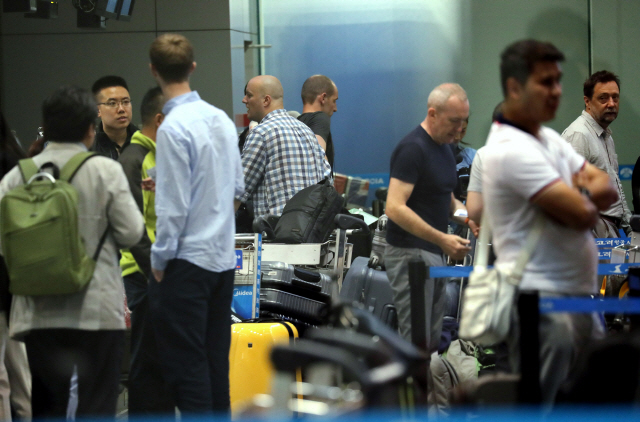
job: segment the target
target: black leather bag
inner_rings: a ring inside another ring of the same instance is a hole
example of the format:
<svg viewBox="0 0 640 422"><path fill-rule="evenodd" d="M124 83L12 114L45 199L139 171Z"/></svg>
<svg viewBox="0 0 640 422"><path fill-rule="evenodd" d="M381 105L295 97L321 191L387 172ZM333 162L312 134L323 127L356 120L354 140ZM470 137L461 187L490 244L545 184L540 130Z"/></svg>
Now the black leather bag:
<svg viewBox="0 0 640 422"><path fill-rule="evenodd" d="M344 199L330 183L327 178L318 183L303 189L294 195L286 204L274 230L276 242L293 244L306 243L321 243L327 240L334 227L334 219L343 207Z"/></svg>

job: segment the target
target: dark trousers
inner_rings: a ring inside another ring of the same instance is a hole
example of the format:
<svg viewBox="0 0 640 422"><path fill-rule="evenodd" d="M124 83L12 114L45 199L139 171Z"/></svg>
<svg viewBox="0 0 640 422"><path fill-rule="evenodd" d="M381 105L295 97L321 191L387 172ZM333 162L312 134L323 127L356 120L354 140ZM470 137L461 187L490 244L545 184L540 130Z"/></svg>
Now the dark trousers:
<svg viewBox="0 0 640 422"><path fill-rule="evenodd" d="M174 412L174 404L163 376L158 356L156 340L150 314L147 291L148 287L148 281L146 276L139 271L123 277L128 306L131 311L131 353L128 383L128 414L133 415L167 413Z"/></svg>
<svg viewBox="0 0 640 422"><path fill-rule="evenodd" d="M71 379L75 367L78 377L78 404L76 416L92 416L115 417L121 364L124 346L124 330L103 330L93 331L73 329L38 329L31 332L24 338L32 377L32 406L33 418L66 418Z"/></svg>
<svg viewBox="0 0 640 422"><path fill-rule="evenodd" d="M233 270L218 273L205 270L185 260L175 259L168 263L162 282L151 280L149 284L149 298L158 347L158 351L164 375L177 406L184 413L211 413L228 414L230 409L229 382L229 353L231 334L230 317L234 275Z"/></svg>

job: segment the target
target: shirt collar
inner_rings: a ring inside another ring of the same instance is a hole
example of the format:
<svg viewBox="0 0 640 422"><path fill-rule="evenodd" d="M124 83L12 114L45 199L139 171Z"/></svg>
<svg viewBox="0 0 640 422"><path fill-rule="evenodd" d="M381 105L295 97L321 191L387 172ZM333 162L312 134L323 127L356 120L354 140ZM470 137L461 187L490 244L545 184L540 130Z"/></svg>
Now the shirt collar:
<svg viewBox="0 0 640 422"><path fill-rule="evenodd" d="M277 109L270 112L262 119L260 123L263 123L268 120L279 115L288 115L287 111L284 109Z"/></svg>
<svg viewBox="0 0 640 422"><path fill-rule="evenodd" d="M191 92L177 96L167 101L162 110L164 115L168 115L171 110L176 106L188 103L197 101L201 99L197 91L191 91Z"/></svg>
<svg viewBox="0 0 640 422"><path fill-rule="evenodd" d="M496 117L496 122L508 125L530 134L535 137L536 137L536 135L531 133L530 131L512 121L509 120L504 117L502 113L501 113Z"/></svg>
<svg viewBox="0 0 640 422"><path fill-rule="evenodd" d="M594 130L596 133L598 137L602 137L603 132L609 135L612 133L610 128L604 129L600 126L590 114L585 110L583 110L581 114L582 116Z"/></svg>

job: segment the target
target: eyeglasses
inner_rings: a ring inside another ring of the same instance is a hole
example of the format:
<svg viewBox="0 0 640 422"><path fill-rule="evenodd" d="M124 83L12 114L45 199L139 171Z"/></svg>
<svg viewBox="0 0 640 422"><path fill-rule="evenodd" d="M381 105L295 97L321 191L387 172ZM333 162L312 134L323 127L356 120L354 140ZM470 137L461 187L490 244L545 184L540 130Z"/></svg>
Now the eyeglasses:
<svg viewBox="0 0 640 422"><path fill-rule="evenodd" d="M120 106L120 105L124 108L130 107L131 105L131 100L129 99L125 99L120 101L113 100L109 100L111 101L100 103L96 103L99 105L104 105L110 108L114 108L114 109Z"/></svg>

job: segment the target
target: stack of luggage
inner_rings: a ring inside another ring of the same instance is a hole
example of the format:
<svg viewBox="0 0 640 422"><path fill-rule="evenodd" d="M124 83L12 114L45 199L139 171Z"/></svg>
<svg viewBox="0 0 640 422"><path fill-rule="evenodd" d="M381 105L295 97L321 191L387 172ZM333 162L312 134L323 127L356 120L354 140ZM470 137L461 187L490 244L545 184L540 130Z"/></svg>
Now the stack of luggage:
<svg viewBox="0 0 640 422"><path fill-rule="evenodd" d="M331 300L331 276L314 271L295 267L284 262L266 261L262 263L262 277L260 291L260 303L261 315L279 318L311 325L321 324Z"/></svg>

